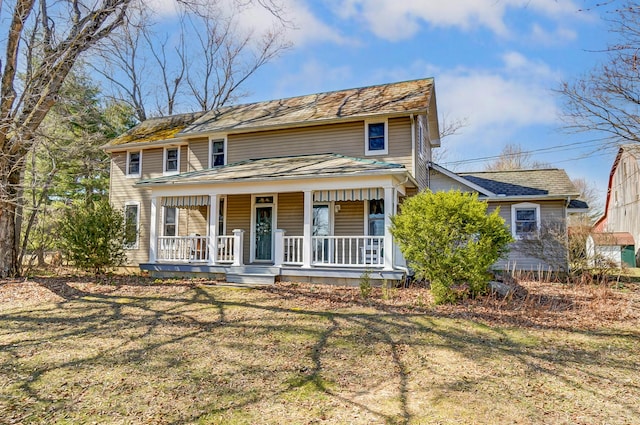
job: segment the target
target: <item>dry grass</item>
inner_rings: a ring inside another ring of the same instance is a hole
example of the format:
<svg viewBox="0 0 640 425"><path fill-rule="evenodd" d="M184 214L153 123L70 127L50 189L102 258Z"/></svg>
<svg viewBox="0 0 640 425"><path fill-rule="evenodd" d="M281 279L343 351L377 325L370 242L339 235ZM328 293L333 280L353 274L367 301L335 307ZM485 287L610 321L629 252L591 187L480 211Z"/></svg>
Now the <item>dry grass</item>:
<svg viewBox="0 0 640 425"><path fill-rule="evenodd" d="M378 423L631 424L640 422L640 288L632 285L615 289L603 286L573 286L544 283L526 283L529 295L522 299L501 300L489 297L454 306L433 307L427 289L388 290L374 289L371 299L362 300L358 289L288 283L260 290L242 290L217 286L205 281L154 282L141 277L75 278L37 278L26 282L0 282L0 423L158 423L291 424L324 423L365 424Z"/></svg>

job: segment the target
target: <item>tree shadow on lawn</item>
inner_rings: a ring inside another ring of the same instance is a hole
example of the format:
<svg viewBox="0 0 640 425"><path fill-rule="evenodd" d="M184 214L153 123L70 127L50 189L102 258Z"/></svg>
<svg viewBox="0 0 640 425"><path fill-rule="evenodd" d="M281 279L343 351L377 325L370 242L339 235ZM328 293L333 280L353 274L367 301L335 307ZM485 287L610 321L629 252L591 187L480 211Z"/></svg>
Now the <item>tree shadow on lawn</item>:
<svg viewBox="0 0 640 425"><path fill-rule="evenodd" d="M629 335L599 334L595 345L557 344L556 336L545 342L545 334L535 327L529 340L518 339L506 328L494 327L425 309L408 312L381 302L357 302L313 308L326 301L325 294L297 291L247 291L209 287L188 283L163 295L164 285L155 285L146 280L136 284L126 283L100 287L69 285L60 280L42 279L37 282L65 299L59 302L0 314L0 373L8 384L0 388L0 408L8 413L9 422L52 420L145 421L180 424L200 421L293 422L325 418L330 421L403 423L422 422L430 415L419 407L427 400L435 414L443 397L459 401L471 396L469 407L520 401L522 396L505 390L518 390L528 382L540 386L553 381L558 389L546 389L552 394L575 391L596 402L606 403L626 415L638 417L640 413L635 401L640 393L638 386L625 380L640 368L640 360L629 355L633 348L618 346L619 353L603 353L600 345ZM610 400L611 387L630 392L630 397ZM591 332L560 329L555 331L584 337L594 336ZM510 385L510 373L530 376L521 382ZM543 413L531 405L523 412L525 416ZM343 416L355 410L357 418Z"/></svg>

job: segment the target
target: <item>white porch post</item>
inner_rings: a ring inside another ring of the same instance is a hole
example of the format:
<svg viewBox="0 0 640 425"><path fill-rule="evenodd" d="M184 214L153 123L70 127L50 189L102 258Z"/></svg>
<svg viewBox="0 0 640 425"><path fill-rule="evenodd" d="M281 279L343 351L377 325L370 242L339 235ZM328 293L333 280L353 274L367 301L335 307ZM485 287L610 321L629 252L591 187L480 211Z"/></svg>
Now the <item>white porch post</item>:
<svg viewBox="0 0 640 425"><path fill-rule="evenodd" d="M284 260L284 240L285 230L281 229L276 229L274 236L275 237L274 244L274 267L282 267Z"/></svg>
<svg viewBox="0 0 640 425"><path fill-rule="evenodd" d="M304 190L304 209L303 232L303 261L302 268L311 268L312 250L312 210L313 208L312 191Z"/></svg>
<svg viewBox="0 0 640 425"><path fill-rule="evenodd" d="M239 266L243 265L243 248L244 230L240 229L233 229L234 241L234 259L233 266Z"/></svg>
<svg viewBox="0 0 640 425"><path fill-rule="evenodd" d="M157 201L158 197L153 195L151 199L150 212L150 225L149 248L149 263L155 263L157 258L157 252L156 254L157 246Z"/></svg>
<svg viewBox="0 0 640 425"><path fill-rule="evenodd" d="M391 215L395 213L394 190L392 187L384 187L384 207L385 211L384 220L385 231L384 248L384 270L393 270L393 240L390 232L391 222Z"/></svg>
<svg viewBox="0 0 640 425"><path fill-rule="evenodd" d="M219 211L218 198L217 194L211 194L210 197L209 210L208 237L208 253L209 251L208 265L215 265L217 258L217 246L218 228L217 224Z"/></svg>

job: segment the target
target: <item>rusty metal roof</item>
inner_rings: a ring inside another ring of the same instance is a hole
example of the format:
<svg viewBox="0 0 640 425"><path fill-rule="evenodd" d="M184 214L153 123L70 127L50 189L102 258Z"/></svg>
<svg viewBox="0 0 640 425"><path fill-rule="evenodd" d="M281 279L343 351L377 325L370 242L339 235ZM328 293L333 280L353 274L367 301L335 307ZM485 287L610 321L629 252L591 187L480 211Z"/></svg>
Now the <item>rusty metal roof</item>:
<svg viewBox="0 0 640 425"><path fill-rule="evenodd" d="M534 169L530 170L493 171L481 172L462 172L457 174L466 179L498 195L513 196L551 196L568 195L577 196L579 193L564 170L560 169Z"/></svg>
<svg viewBox="0 0 640 425"><path fill-rule="evenodd" d="M600 233L592 233L591 235L596 245L603 246L622 246L635 245L634 238L630 233L626 232L604 232Z"/></svg>
<svg viewBox="0 0 640 425"><path fill-rule="evenodd" d="M291 179L310 177L324 177L339 176L344 177L385 173L398 173L407 172L403 165L379 161L357 158L336 154L316 154L314 155L306 155L249 160L227 165L170 176L166 176L138 181L135 185L144 186L156 186L170 184L179 184L224 183L244 181Z"/></svg>
<svg viewBox="0 0 640 425"><path fill-rule="evenodd" d="M369 116L417 112L426 112L434 90L433 78L423 79L336 91L262 102L220 108L209 112L180 132L183 135L213 132L228 132L236 130L248 130L269 127L277 127L303 123L319 124L341 119L365 118Z"/></svg>
<svg viewBox="0 0 640 425"><path fill-rule="evenodd" d="M204 112L194 112L164 117L152 118L148 119L137 125L125 133L106 144L102 148L107 148L127 144L156 142L175 138L177 133L193 122L204 114Z"/></svg>

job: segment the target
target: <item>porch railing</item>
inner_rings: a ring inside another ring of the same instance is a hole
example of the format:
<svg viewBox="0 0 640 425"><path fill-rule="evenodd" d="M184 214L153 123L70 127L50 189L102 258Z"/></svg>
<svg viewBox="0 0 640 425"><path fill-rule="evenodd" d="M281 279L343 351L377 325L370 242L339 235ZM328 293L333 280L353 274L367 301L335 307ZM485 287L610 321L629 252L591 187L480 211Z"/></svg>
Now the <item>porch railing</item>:
<svg viewBox="0 0 640 425"><path fill-rule="evenodd" d="M234 263L234 245L235 237L232 235L228 236L217 236L217 253L216 262L221 263Z"/></svg>
<svg viewBox="0 0 640 425"><path fill-rule="evenodd" d="M283 239L284 253L283 260L283 264L294 265L303 265L303 236L284 236Z"/></svg>
<svg viewBox="0 0 640 425"><path fill-rule="evenodd" d="M208 236L158 236L157 255L157 259L161 261L192 262L205 262L209 260L208 240Z"/></svg>
<svg viewBox="0 0 640 425"><path fill-rule="evenodd" d="M312 265L345 266L363 266L380 267L384 266L384 236L314 236L312 239Z"/></svg>

